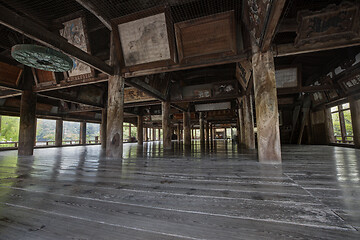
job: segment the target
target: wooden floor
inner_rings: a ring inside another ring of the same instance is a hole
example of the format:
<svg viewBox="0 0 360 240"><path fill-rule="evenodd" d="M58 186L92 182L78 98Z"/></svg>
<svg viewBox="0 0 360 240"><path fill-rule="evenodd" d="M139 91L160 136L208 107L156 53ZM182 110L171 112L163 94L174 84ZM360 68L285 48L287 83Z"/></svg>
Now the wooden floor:
<svg viewBox="0 0 360 240"><path fill-rule="evenodd" d="M256 151L239 151L229 142L217 141L212 151L202 151L197 143L192 150L180 149L176 145L174 151L163 153L160 143L147 143L141 148L134 144L124 144L125 159L106 159L98 146L53 148L47 149L36 149L33 157L17 157L17 151L0 152L0 239L165 239L348 239L360 239L360 151L355 149L325 146L283 146L283 165L260 165L256 159Z"/></svg>

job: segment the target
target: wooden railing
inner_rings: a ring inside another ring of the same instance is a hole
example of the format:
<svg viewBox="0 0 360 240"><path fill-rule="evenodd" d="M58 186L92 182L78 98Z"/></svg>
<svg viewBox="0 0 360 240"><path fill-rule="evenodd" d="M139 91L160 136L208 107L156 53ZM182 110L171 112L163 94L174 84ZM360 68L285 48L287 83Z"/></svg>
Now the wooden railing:
<svg viewBox="0 0 360 240"><path fill-rule="evenodd" d="M19 144L19 142L17 141L2 141L4 142L0 142L0 148L17 148ZM55 146L55 141L50 140L48 141L36 141L35 146L36 147ZM78 145L80 144L80 140L65 140L62 142L63 146ZM86 144L99 144L101 143L98 137L95 137L95 139L87 141L86 140Z"/></svg>
<svg viewBox="0 0 360 240"><path fill-rule="evenodd" d="M345 141L342 140L342 136L335 135L335 143L341 143L350 144L354 144L353 137L354 136L347 136L345 137ZM349 139L351 140L348 140Z"/></svg>

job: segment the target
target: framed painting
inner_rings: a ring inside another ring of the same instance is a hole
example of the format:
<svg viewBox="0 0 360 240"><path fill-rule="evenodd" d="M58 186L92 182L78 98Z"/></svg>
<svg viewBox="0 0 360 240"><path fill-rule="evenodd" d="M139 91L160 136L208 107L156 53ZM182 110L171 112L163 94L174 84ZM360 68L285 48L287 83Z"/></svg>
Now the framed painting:
<svg viewBox="0 0 360 240"><path fill-rule="evenodd" d="M127 72L165 66L175 64L176 60L174 35L173 30L173 25L169 8L163 7L156 8L147 10L118 18L112 20L113 29L115 34L115 41L118 57L124 73Z"/></svg>
<svg viewBox="0 0 360 240"><path fill-rule="evenodd" d="M69 43L88 53L91 53L89 41L86 29L85 18L84 16L80 16L69 20L65 20L62 24L63 24L64 28L60 30L60 35L67 39ZM76 59L72 59L74 60L74 66L72 70L68 72L68 77L71 79L87 78L95 76L95 71L89 66L83 63Z"/></svg>

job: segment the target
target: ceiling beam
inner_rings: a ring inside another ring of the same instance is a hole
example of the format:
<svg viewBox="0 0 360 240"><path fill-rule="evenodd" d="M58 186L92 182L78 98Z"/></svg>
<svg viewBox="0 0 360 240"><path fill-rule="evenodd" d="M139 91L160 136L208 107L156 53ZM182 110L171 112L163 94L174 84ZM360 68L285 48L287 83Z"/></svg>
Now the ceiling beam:
<svg viewBox="0 0 360 240"><path fill-rule="evenodd" d="M43 44L47 46L63 52L96 69L109 75L113 75L113 68L104 62L97 58L85 52L71 44L64 38L46 29L40 25L30 19L21 16L1 5L0 6L0 24L4 25L13 30L23 34L30 38Z"/></svg>
<svg viewBox="0 0 360 240"><path fill-rule="evenodd" d="M74 0L78 3L83 7L93 14L96 17L111 31L112 29L110 19L108 19L105 15L105 14L100 11L99 7L98 7L88 0Z"/></svg>
<svg viewBox="0 0 360 240"><path fill-rule="evenodd" d="M274 45L273 47L274 51L274 57L279 57L295 55L303 54L308 53L315 52L345 48L349 47L360 46L360 39L358 38L352 38L354 39L346 40L335 40L315 43L313 44L307 44L303 46L297 47L295 47L293 43L287 44Z"/></svg>
<svg viewBox="0 0 360 240"><path fill-rule="evenodd" d="M68 96L64 96L64 94L60 94L54 91L55 92L50 92L38 93L39 96L45 97L58 100L62 100L66 102L76 103L77 104L81 104L89 106L98 108L100 111L103 107L103 105L92 102L89 102L81 100L78 98Z"/></svg>
<svg viewBox="0 0 360 240"><path fill-rule="evenodd" d="M292 94L299 93L312 93L322 91L334 90L335 89L333 85L318 85L316 86L304 86L299 89L277 89L277 94L280 95Z"/></svg>
<svg viewBox="0 0 360 240"><path fill-rule="evenodd" d="M274 35L278 25L284 7L286 2L286 0L276 0L271 3L268 13L264 29L261 38L260 47L263 52L267 51L270 49Z"/></svg>

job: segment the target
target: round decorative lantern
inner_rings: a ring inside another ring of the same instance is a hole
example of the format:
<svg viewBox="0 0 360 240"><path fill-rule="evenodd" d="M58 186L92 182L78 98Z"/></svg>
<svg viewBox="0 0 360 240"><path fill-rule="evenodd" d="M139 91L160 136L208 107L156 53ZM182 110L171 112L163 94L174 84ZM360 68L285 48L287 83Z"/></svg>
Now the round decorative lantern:
<svg viewBox="0 0 360 240"><path fill-rule="evenodd" d="M49 71L58 72L63 72L71 70L73 67L73 60L68 56L60 52L53 49L37 45L29 44L19 44L12 47L11 52L12 57L22 64L38 69Z"/></svg>

